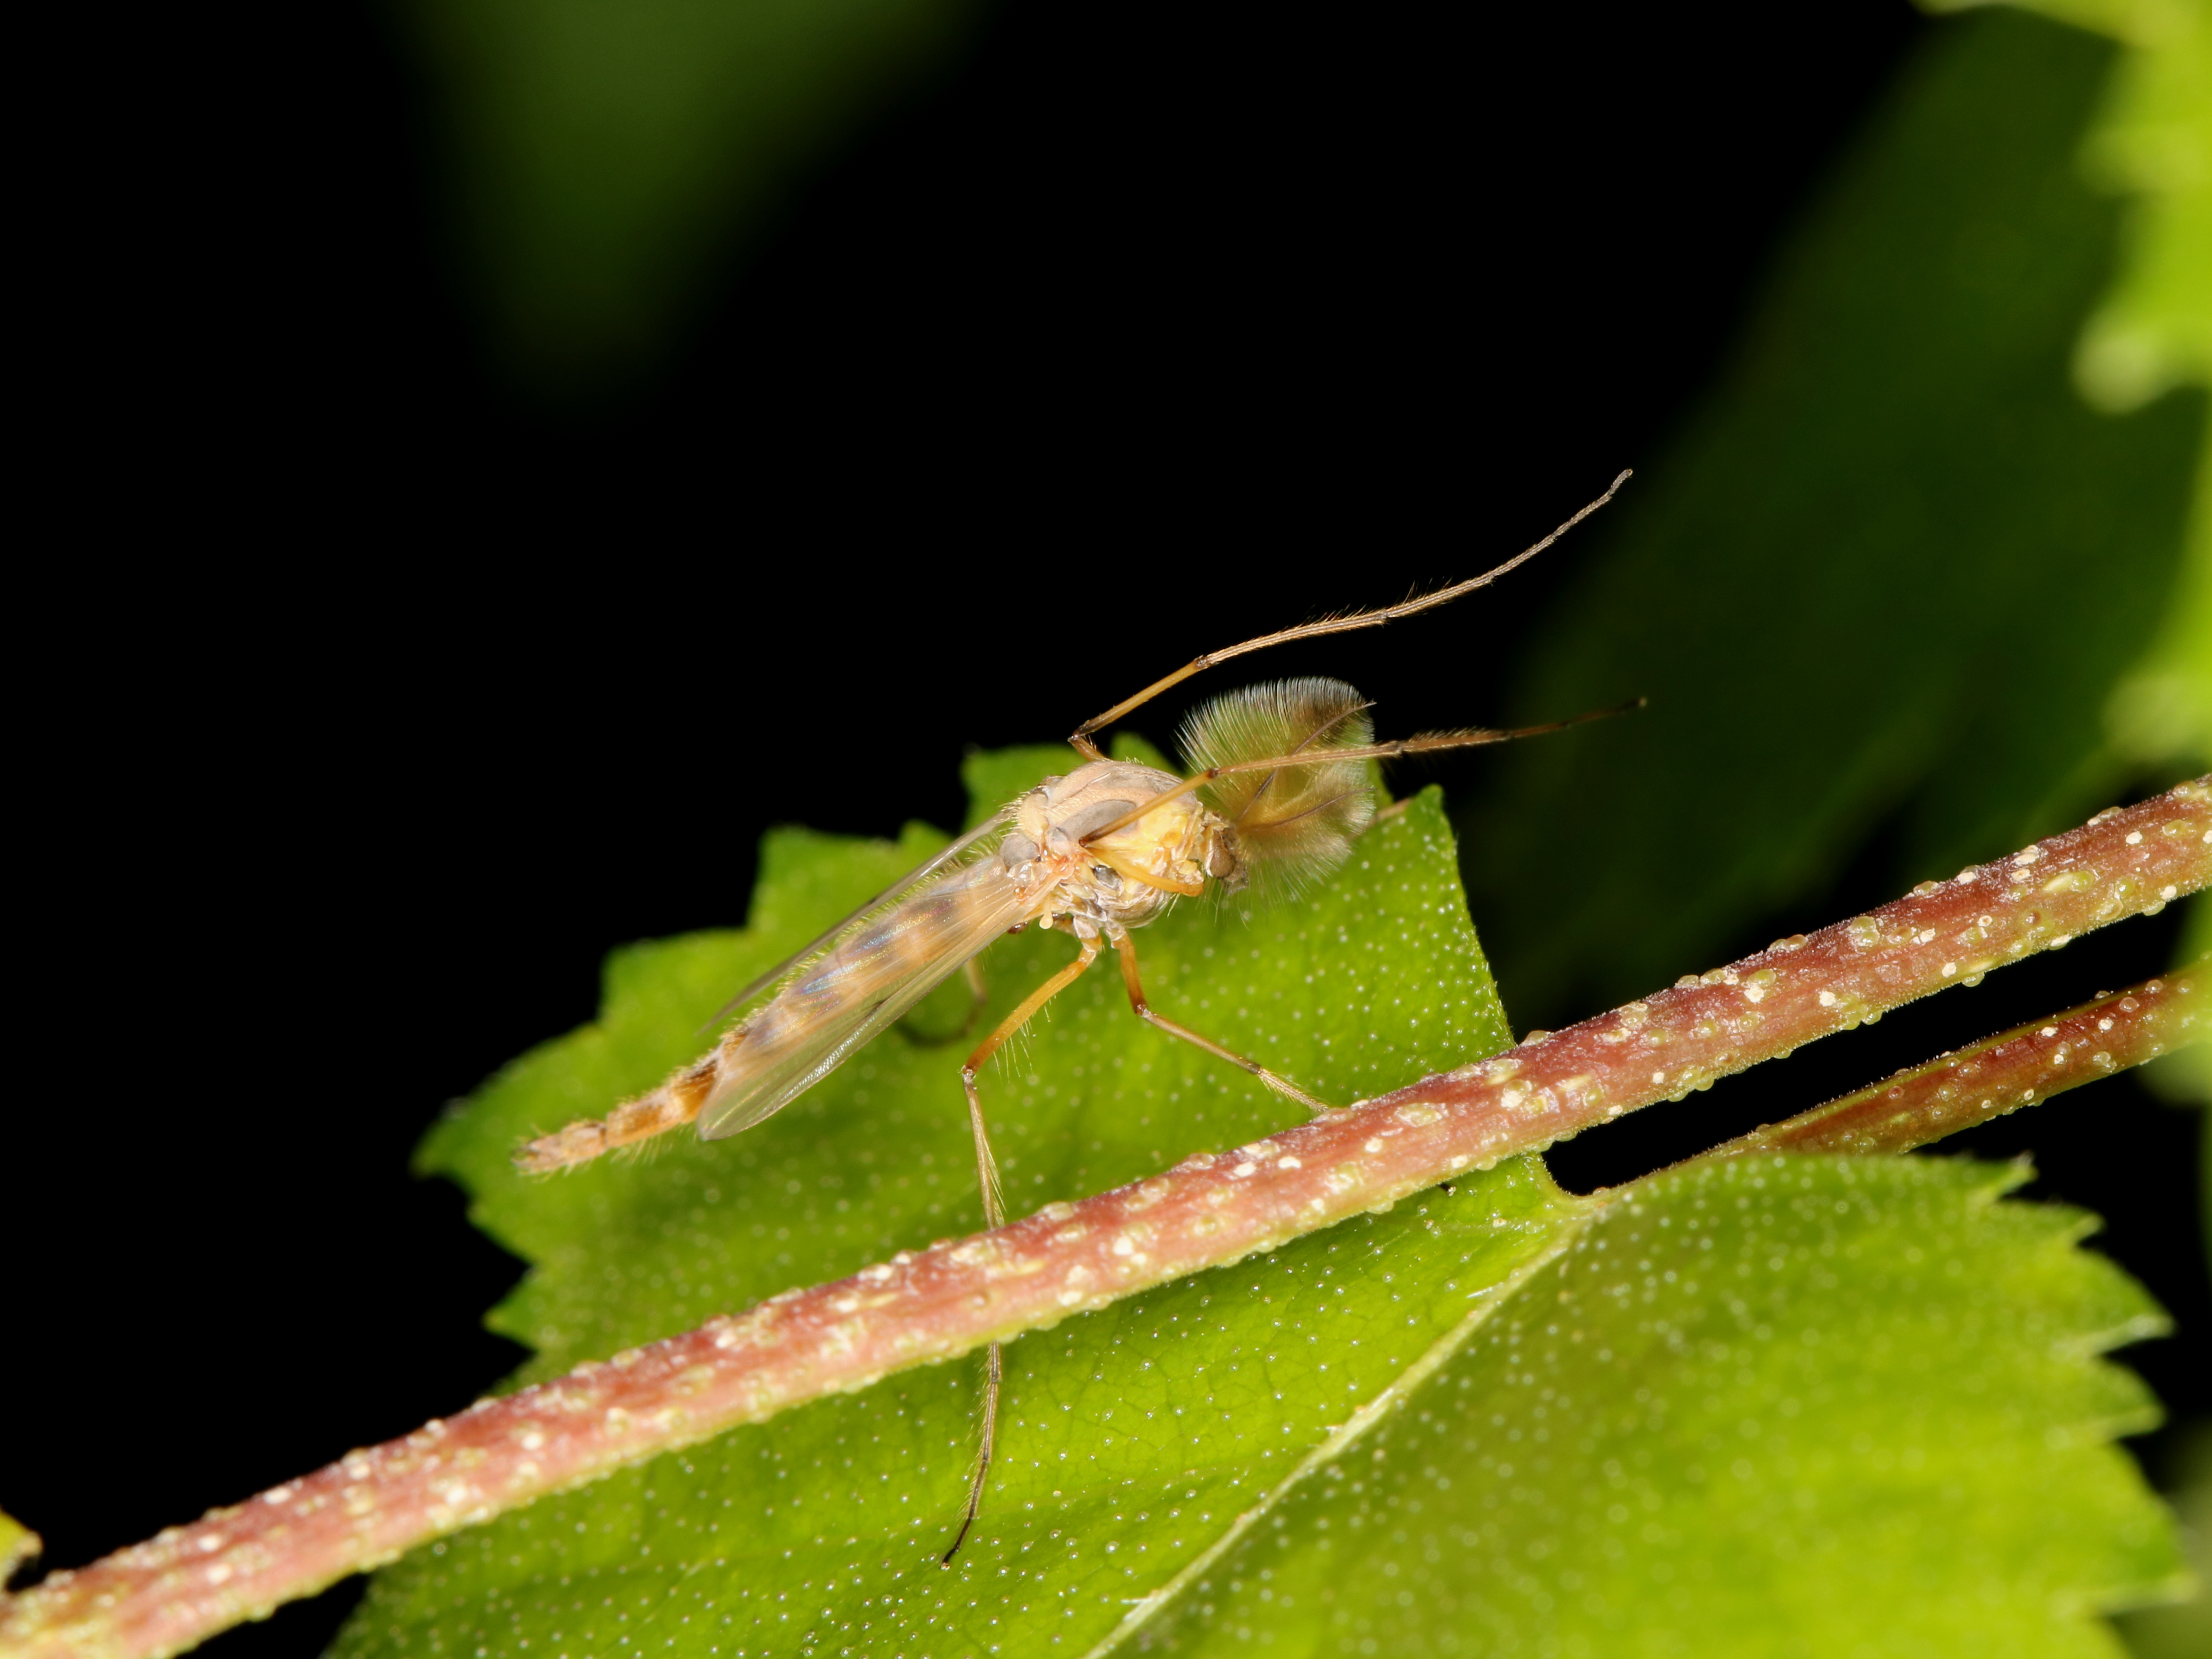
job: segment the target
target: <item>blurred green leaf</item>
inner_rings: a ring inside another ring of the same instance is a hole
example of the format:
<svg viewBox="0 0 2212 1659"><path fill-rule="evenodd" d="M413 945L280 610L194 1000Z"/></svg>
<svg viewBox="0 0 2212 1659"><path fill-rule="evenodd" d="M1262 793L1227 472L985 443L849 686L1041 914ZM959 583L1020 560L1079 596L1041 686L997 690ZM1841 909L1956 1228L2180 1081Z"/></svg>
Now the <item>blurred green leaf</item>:
<svg viewBox="0 0 2212 1659"><path fill-rule="evenodd" d="M1807 916L1879 824L1897 823L1899 886L2057 830L2124 787L2136 762L2110 746L2104 714L2116 684L2148 653L2179 590L2193 476L2206 439L2203 393L2177 391L2124 417L2085 407L2069 370L2077 337L2117 268L2121 206L2083 181L2078 159L2115 54L2108 43L2017 12L1989 12L1937 24L1780 258L1734 363L1686 430L1623 496L1592 565L1528 646L1512 713L1559 714L1648 693L1650 711L1505 757L1493 792L1463 814L1471 881L1494 960L1522 1016L1547 1024L1710 965L1755 919L1782 911Z"/></svg>
<svg viewBox="0 0 2212 1659"><path fill-rule="evenodd" d="M2087 1218L2061 1208L1994 1201L2025 1170L1916 1158L1736 1159L1653 1177L1514 1291L1364 1440L1282 1495L1264 1524L1196 1576L1137 1648L1178 1652L1642 1655L2110 1655L2112 1641L2095 1611L2178 1592L2185 1581L2172 1524L2111 1437L2153 1423L2156 1407L2132 1375L2094 1356L2163 1326L2154 1304L2106 1260L2075 1248Z"/></svg>
<svg viewBox="0 0 2212 1659"><path fill-rule="evenodd" d="M9 1580L18 1567L39 1553L41 1543L37 1535L4 1513L0 1511L0 1594L4 1594Z"/></svg>
<svg viewBox="0 0 2212 1659"><path fill-rule="evenodd" d="M2082 390L2094 403L2114 410L2136 408L2176 386L2212 384L2212 6L2204 0L2011 0L2012 3L2112 37L2124 45L2104 104L2082 156L2092 180L2132 201L2119 270L2081 338L2076 368ZM1926 0L1932 10L1960 9L1983 0Z"/></svg>
<svg viewBox="0 0 2212 1659"><path fill-rule="evenodd" d="M2212 1419L2198 1419L2182 1445L2176 1505L2197 1585L2197 1595L2183 1605L2144 1609L2127 1615L2118 1622L2130 1650L2139 1659L2200 1659L2212 1650Z"/></svg>
<svg viewBox="0 0 2212 1659"><path fill-rule="evenodd" d="M2026 7L2111 36L2124 44L2100 113L2084 145L2083 168L2093 183L2128 200L2118 271L2078 342L2075 381L2093 405L2115 411L2133 410L2179 385L2212 386L2212 4L2206 0L2014 0ZM2181 757L2196 769L2212 764L2212 427L2207 428L2197 481L2186 567L2158 638L2115 688L2106 707L2110 740L2119 755L2152 764ZM1958 9L1963 0L1934 0L1933 9Z"/></svg>
<svg viewBox="0 0 2212 1659"><path fill-rule="evenodd" d="M811 165L948 52L979 12L974 0L404 0L400 11L441 93L453 216L495 343L521 376L552 393L587 392L653 366L718 267Z"/></svg>

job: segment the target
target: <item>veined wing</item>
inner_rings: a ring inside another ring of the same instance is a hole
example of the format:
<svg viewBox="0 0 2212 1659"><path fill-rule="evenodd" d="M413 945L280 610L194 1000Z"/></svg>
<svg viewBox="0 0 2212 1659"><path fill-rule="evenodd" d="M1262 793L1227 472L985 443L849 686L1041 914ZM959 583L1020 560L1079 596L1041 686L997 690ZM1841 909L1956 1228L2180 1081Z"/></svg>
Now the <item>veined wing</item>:
<svg viewBox="0 0 2212 1659"><path fill-rule="evenodd" d="M851 1053L902 1015L1001 933L1026 918L1036 899L988 858L944 876L866 919L787 982L774 999L732 1030L717 1050L714 1081L699 1111L698 1133L708 1140L732 1135L766 1119L840 1065Z"/></svg>
<svg viewBox="0 0 2212 1659"><path fill-rule="evenodd" d="M1003 808L834 924L799 950L772 967L730 999L701 1028L712 1027L770 985L799 967L848 928L952 864L1012 820L1012 807Z"/></svg>

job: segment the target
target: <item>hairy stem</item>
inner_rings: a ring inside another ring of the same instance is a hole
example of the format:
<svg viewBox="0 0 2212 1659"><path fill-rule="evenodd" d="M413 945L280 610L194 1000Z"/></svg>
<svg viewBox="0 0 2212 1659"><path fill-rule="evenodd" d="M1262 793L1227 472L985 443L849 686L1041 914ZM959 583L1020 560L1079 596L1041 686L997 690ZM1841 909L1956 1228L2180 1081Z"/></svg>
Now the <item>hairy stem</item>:
<svg viewBox="0 0 2212 1659"><path fill-rule="evenodd" d="M2124 916L2157 908L2212 879L2212 780L2200 780L1810 936L1800 937L1558 1034L1533 1034L1519 1048L1225 1153L1197 1156L1157 1176L972 1237L897 1256L834 1284L781 1294L751 1310L469 1409L74 1571L62 1571L0 1607L0 1641L12 1655L164 1656L444 1534L829 1393L860 1390L889 1372L951 1358L1288 1240L1696 1087ZM1875 1126L1855 1097L1817 1113L1837 1146L1874 1151L1918 1142ZM2067 1020L2154 1017L2144 990L2135 1012L2081 1011ZM2156 1012L2166 1038L2182 1033L2183 1015ZM2100 1033L2116 1068L2126 1045Z"/></svg>
<svg viewBox="0 0 2212 1659"><path fill-rule="evenodd" d="M1702 1155L1711 1158L1771 1152L1877 1154L1904 1152L2212 1036L2212 965L2202 963L1979 1042L1778 1124L1764 1127Z"/></svg>

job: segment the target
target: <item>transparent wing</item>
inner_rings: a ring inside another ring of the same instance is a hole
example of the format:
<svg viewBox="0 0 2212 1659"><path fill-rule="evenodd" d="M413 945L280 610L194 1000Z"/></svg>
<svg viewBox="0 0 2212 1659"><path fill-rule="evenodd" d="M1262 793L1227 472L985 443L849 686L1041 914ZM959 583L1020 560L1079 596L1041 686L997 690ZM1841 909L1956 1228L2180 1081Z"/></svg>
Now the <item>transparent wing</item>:
<svg viewBox="0 0 2212 1659"><path fill-rule="evenodd" d="M713 1027L765 988L805 965L808 960L849 928L956 862L1011 821L1013 809L1008 805L826 929L807 945L775 965L731 998L700 1029Z"/></svg>
<svg viewBox="0 0 2212 1659"><path fill-rule="evenodd" d="M731 1136L766 1119L843 1062L850 1054L899 1018L1001 933L1026 918L1035 902L993 859L957 869L864 920L817 959L805 964L769 1001L733 1030L720 1048L718 1081L699 1112L699 1134L707 1140Z"/></svg>

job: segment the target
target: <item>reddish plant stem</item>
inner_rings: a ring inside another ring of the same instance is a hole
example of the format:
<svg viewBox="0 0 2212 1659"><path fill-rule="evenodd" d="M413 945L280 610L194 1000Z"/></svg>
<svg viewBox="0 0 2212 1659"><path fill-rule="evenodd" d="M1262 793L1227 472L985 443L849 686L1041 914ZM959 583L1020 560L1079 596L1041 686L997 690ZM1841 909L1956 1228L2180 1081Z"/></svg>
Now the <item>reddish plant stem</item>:
<svg viewBox="0 0 2212 1659"><path fill-rule="evenodd" d="M1160 1176L975 1237L901 1255L835 1284L781 1294L752 1310L470 1409L75 1571L59 1572L0 1607L0 1638L10 1653L94 1658L166 1655L450 1531L807 1401L866 1388L888 1372L953 1357L1291 1239L1691 1089L2126 915L2154 909L2212 879L2212 781L2201 780L1856 917L1554 1035L1534 1034L1517 1049L1231 1152L1195 1157Z"/></svg>
<svg viewBox="0 0 2212 1659"><path fill-rule="evenodd" d="M2212 970L2202 963L1971 1045L1775 1125L1763 1127L1702 1155L1705 1158L1776 1152L1875 1155L1902 1153L2212 1036Z"/></svg>
<svg viewBox="0 0 2212 1659"><path fill-rule="evenodd" d="M2212 870L2212 779L2199 779L2129 809L2109 809L2083 826L1942 882L1923 882L1905 898L1808 936L1794 936L1726 968L1684 977L1673 988L1492 1060L1414 1085L1376 1105L1429 1102L1448 1113L1452 1152L1473 1152L1477 1163L1540 1146L1662 1098L1677 1099L1729 1075L1954 984L1975 985L1987 972L2128 915L2154 912L2203 886Z"/></svg>

